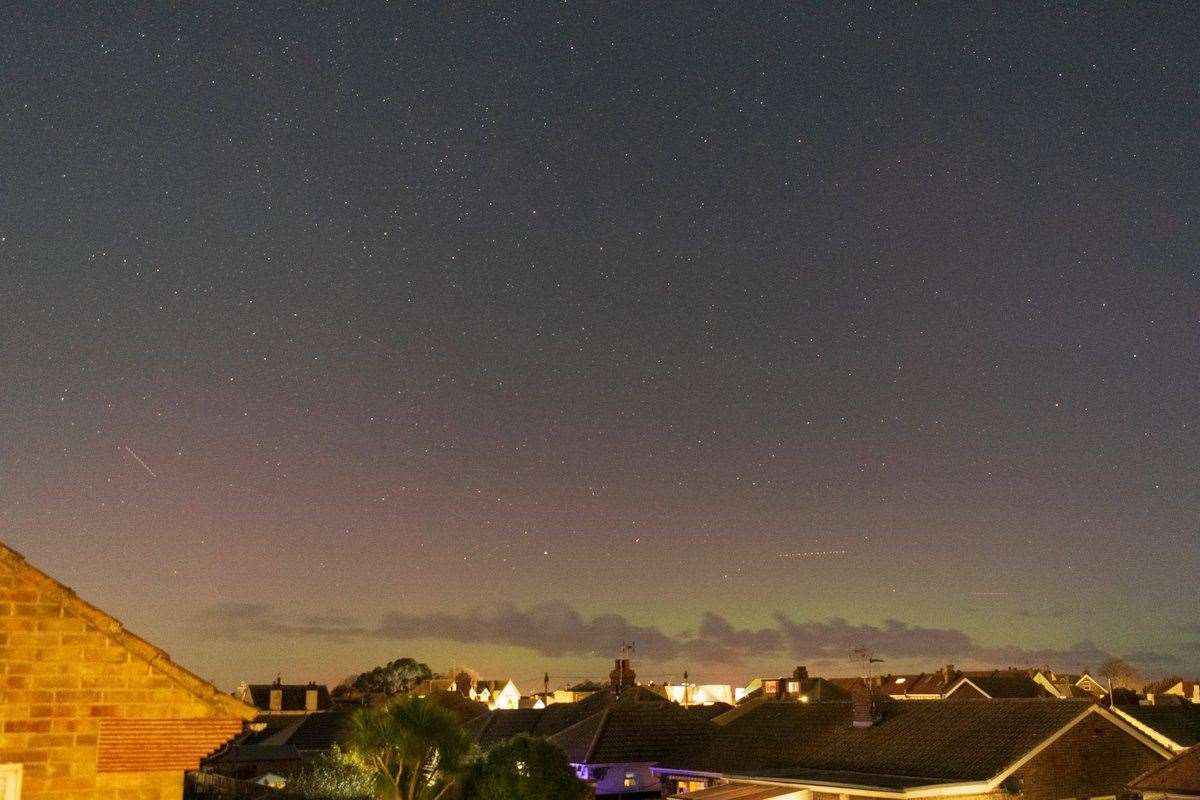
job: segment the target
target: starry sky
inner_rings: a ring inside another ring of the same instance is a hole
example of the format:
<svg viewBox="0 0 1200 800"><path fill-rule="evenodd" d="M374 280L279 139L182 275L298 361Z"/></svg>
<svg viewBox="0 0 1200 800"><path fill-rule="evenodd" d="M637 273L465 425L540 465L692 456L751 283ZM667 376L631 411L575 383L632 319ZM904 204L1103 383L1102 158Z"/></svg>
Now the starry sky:
<svg viewBox="0 0 1200 800"><path fill-rule="evenodd" d="M1196 13L1184 3L970 7L958 4L524 3L508 8L461 4L296 2L181 6L22 4L6 8L0 56L0 539L213 681L331 680L403 655L516 679L523 689L604 674L626 638L642 678L736 681L806 663L826 674L853 674L850 649L868 646L892 671L943 664L1093 666L1108 654L1128 657L1148 674L1200 672L1200 531L1200 58Z"/></svg>

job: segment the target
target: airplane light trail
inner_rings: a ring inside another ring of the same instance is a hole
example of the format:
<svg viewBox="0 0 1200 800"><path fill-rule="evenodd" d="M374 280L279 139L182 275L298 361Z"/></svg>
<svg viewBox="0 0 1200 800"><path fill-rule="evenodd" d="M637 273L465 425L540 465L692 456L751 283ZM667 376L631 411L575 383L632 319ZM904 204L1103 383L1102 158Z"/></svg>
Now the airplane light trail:
<svg viewBox="0 0 1200 800"><path fill-rule="evenodd" d="M153 478L158 479L157 475L133 449L127 445L122 445L122 449L126 452Z"/></svg>

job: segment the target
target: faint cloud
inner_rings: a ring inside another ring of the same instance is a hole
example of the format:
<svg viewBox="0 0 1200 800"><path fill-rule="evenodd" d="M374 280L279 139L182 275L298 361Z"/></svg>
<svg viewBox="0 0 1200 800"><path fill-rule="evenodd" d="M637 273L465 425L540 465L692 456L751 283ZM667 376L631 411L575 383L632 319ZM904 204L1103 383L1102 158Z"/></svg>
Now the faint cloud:
<svg viewBox="0 0 1200 800"><path fill-rule="evenodd" d="M1166 665L1178 663L1181 660L1175 655L1170 653L1144 650L1139 650L1127 654L1123 656L1125 660L1139 664L1148 665Z"/></svg>
<svg viewBox="0 0 1200 800"><path fill-rule="evenodd" d="M272 606L262 603L221 602L205 608L194 620L197 628L215 637L238 641L255 639L265 636L311 637L331 640L345 640L366 634L367 630L350 617L336 616L305 616L294 622L290 622Z"/></svg>
<svg viewBox="0 0 1200 800"><path fill-rule="evenodd" d="M604 614L588 618L566 604L543 604L522 611L509 603L465 613L441 613L421 614L394 612L385 615L372 634L380 637L400 639L430 638L467 643L480 643L524 647L548 657L575 655L609 655L621 641L635 641L639 654L651 659L669 659L679 654L684 647L679 640L651 626L636 625L618 614Z"/></svg>

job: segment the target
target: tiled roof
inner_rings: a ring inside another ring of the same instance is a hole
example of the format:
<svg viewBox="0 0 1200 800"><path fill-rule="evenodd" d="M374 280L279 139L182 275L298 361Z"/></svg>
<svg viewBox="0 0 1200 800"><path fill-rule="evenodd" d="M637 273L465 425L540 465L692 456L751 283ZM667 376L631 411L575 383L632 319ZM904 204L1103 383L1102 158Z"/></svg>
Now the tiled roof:
<svg viewBox="0 0 1200 800"><path fill-rule="evenodd" d="M1177 705L1125 705L1113 707L1118 714L1129 716L1142 725L1165 737L1179 747L1189 747L1200 743L1200 705L1189 704Z"/></svg>
<svg viewBox="0 0 1200 800"><path fill-rule="evenodd" d="M330 707L330 697L327 687L323 685L285 684L281 685L263 684L256 684L247 686L250 697L250 702L261 710L268 711L278 710L287 711L307 711L307 692L311 689L317 690L316 710L323 710ZM270 709L270 692L277 689L281 691L281 709Z"/></svg>
<svg viewBox="0 0 1200 800"><path fill-rule="evenodd" d="M82 620L161 674L167 677L180 688L213 707L214 712L243 720L254 719L259 710L234 698L172 661L166 652L127 630L121 622L103 611L78 597L73 590L28 563L20 553L0 543L0 559L5 561L24 579L39 584L48 594L56 596L66 612Z"/></svg>
<svg viewBox="0 0 1200 800"><path fill-rule="evenodd" d="M706 745L715 729L713 725L674 703L619 702L604 711L593 715L550 738L563 747L572 763L606 764L657 763L670 756L696 752Z"/></svg>
<svg viewBox="0 0 1200 800"><path fill-rule="evenodd" d="M282 745L291 745L301 752L325 751L331 748L333 744L343 742L353 712L343 712L333 711L306 715L298 725L284 730L278 734L262 741L263 744Z"/></svg>
<svg viewBox="0 0 1200 800"><path fill-rule="evenodd" d="M297 762L301 758L298 750L292 745L242 744L229 747L216 756L207 760L205 764L215 764L250 763L271 761L278 762Z"/></svg>
<svg viewBox="0 0 1200 800"><path fill-rule="evenodd" d="M1065 700L965 700L958 702L888 702L879 723L867 728L852 727L851 703L824 703L764 702L735 710L716 720L720 730L695 758L674 758L662 765L689 771L746 774L792 770L849 772L940 780L976 780L990 778L1092 707L1091 703Z"/></svg>
<svg viewBox="0 0 1200 800"><path fill-rule="evenodd" d="M983 691L990 697L994 699L1009 698L1034 698L1050 696L1049 692L1026 673L998 672L992 674L974 675L966 674L964 678Z"/></svg>
<svg viewBox="0 0 1200 800"><path fill-rule="evenodd" d="M1155 791L1188 794L1200 796L1200 746L1195 746L1177 755L1168 761L1153 768L1130 783L1129 788L1140 791Z"/></svg>
<svg viewBox="0 0 1200 800"><path fill-rule="evenodd" d="M252 722L247 733L237 741L242 745L257 744L287 729L296 727L302 722L303 716L294 714L265 714L258 717Z"/></svg>
<svg viewBox="0 0 1200 800"><path fill-rule="evenodd" d="M456 691L435 691L426 696L430 701L453 714L463 724L488 713L488 708L486 704L471 700Z"/></svg>
<svg viewBox="0 0 1200 800"><path fill-rule="evenodd" d="M891 696L901 697L911 695L940 695L949 687L942 672L935 672L910 675L896 675L886 676L881 682L881 693ZM951 671L950 676L951 682L956 681L959 674Z"/></svg>
<svg viewBox="0 0 1200 800"><path fill-rule="evenodd" d="M553 703L542 709L527 708L511 709L498 709L488 712L483 719L472 720L467 729L476 743L485 748L511 737L523 733L538 736L549 737L609 707L618 702L617 695L610 690L603 690L592 694L582 700L570 703ZM618 701L628 703L671 704L664 697L641 687L634 687L623 692Z"/></svg>
<svg viewBox="0 0 1200 800"><path fill-rule="evenodd" d="M714 703L709 705L693 706L688 707L687 711L700 718L706 720L710 720L735 708L727 703Z"/></svg>
<svg viewBox="0 0 1200 800"><path fill-rule="evenodd" d="M237 718L163 719L114 718L102 720L99 726L96 770L101 773L116 772L138 772L164 770L189 770L198 768L200 761L241 731L243 722Z"/></svg>
<svg viewBox="0 0 1200 800"><path fill-rule="evenodd" d="M533 734L537 725L545 709L523 708L525 709L495 709L488 714L486 724L478 731L475 742L485 748L520 734Z"/></svg>

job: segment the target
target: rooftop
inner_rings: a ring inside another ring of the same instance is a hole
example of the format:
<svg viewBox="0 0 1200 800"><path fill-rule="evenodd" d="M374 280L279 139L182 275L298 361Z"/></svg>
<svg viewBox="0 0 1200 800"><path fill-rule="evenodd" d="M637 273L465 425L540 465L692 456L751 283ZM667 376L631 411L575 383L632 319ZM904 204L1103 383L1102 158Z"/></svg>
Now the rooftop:
<svg viewBox="0 0 1200 800"><path fill-rule="evenodd" d="M758 776L815 778L816 774L854 773L873 777L890 776L891 781L917 779L924 783L989 779L1065 726L1095 707L1089 701L1019 700L964 700L957 702L892 702L885 705L881 720L868 728L853 728L851 702L804 703L761 701L713 720L721 729L699 753L663 763L684 771Z"/></svg>

